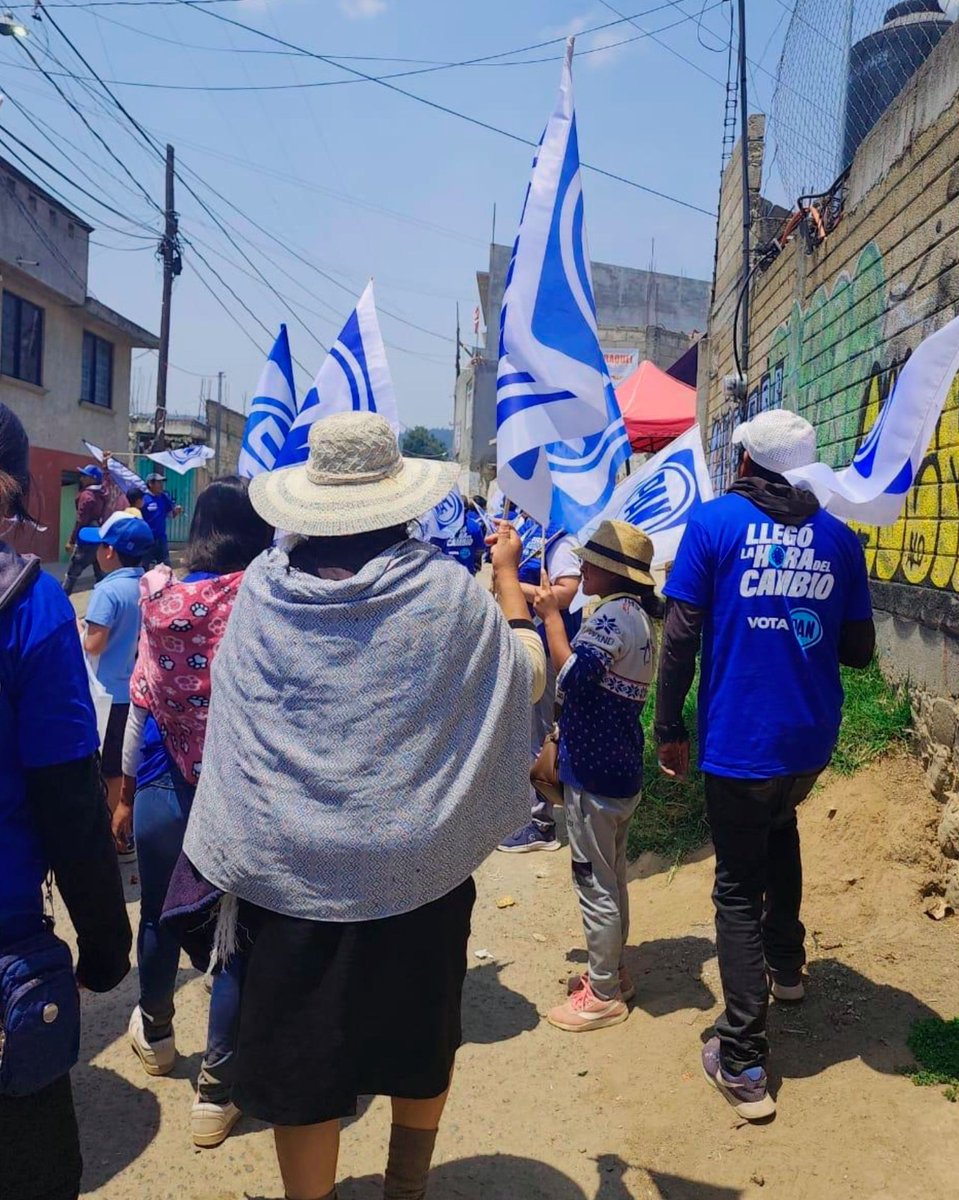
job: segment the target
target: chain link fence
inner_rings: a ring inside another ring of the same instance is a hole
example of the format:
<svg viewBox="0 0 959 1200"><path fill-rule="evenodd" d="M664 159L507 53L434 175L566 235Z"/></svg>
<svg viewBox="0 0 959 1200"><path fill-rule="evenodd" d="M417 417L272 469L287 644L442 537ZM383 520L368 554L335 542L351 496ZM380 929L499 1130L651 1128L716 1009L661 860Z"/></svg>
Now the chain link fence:
<svg viewBox="0 0 959 1200"><path fill-rule="evenodd" d="M959 15L959 0L824 0L796 0L781 55L771 117L772 133L776 147L776 164L786 196L794 202L801 197L822 195L849 166L860 144Z"/></svg>

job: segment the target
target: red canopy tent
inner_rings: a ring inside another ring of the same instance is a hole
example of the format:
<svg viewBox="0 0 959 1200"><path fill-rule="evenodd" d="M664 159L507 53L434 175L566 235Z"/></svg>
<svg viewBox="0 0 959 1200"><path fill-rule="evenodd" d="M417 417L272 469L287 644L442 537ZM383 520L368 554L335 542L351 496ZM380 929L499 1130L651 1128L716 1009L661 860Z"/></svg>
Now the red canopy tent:
<svg viewBox="0 0 959 1200"><path fill-rule="evenodd" d="M635 372L615 390L632 448L637 453L655 453L695 424L697 395L695 389L671 377L648 360L644 360Z"/></svg>

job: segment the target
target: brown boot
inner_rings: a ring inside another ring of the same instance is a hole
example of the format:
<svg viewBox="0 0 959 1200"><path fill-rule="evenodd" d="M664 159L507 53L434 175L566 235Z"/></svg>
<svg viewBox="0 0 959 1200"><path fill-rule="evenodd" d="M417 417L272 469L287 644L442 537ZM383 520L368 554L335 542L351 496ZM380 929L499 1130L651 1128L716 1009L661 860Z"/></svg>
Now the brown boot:
<svg viewBox="0 0 959 1200"><path fill-rule="evenodd" d="M424 1200L429 1171L437 1134L437 1130L419 1130L393 1124L384 1184L384 1200Z"/></svg>

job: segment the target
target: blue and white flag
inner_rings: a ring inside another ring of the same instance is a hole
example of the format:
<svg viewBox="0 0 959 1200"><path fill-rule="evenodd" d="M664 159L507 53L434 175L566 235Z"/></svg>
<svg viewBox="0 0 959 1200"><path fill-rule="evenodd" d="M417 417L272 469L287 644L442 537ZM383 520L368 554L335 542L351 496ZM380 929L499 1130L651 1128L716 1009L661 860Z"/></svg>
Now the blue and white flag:
<svg viewBox="0 0 959 1200"><path fill-rule="evenodd" d="M120 490L125 493L136 488L146 492L147 488L145 481L130 468L126 466L116 458L111 456L106 464L110 477ZM83 439L83 443L92 456L100 463L104 463L104 450Z"/></svg>
<svg viewBox="0 0 959 1200"><path fill-rule="evenodd" d="M181 475L201 466L215 456L215 450L208 446L199 444L195 444L183 448L145 455L152 461Z"/></svg>
<svg viewBox="0 0 959 1200"><path fill-rule="evenodd" d="M424 540L440 539L447 540L459 533L465 526L466 508L459 486L455 484L450 493L428 513L419 519L420 537Z"/></svg>
<svg viewBox="0 0 959 1200"><path fill-rule="evenodd" d="M617 471L630 455L629 443L599 344L586 235L572 84L573 39L569 39L558 99L537 151L507 278L501 313L499 369L497 383L497 480L506 496L544 525L554 521L574 533L606 505L614 489Z"/></svg>
<svg viewBox="0 0 959 1200"><path fill-rule="evenodd" d="M381 414L398 434L399 422L392 380L377 317L371 280L322 365L293 425L275 465L279 468L307 462L309 428L315 420L340 412L367 411Z"/></svg>
<svg viewBox="0 0 959 1200"><path fill-rule="evenodd" d="M959 367L959 318L955 318L920 343L903 367L891 392L849 466L837 472L822 462L786 473L791 483L804 485L814 492L823 507L840 518L874 526L889 526L898 521L923 459L926 454Z"/></svg>
<svg viewBox="0 0 959 1200"><path fill-rule="evenodd" d="M286 325L282 324L277 338L263 369L245 426L238 464L238 475L251 479L261 472L271 470L275 464L297 415L296 396L292 360Z"/></svg>
<svg viewBox="0 0 959 1200"><path fill-rule="evenodd" d="M713 499L713 491L704 454L700 427L695 425L642 465L639 470L625 479L614 492L605 508L591 520L580 533L580 539L585 542L602 520L623 520L640 528L652 539L654 550L653 563L658 565L673 561L687 523L705 503Z"/></svg>

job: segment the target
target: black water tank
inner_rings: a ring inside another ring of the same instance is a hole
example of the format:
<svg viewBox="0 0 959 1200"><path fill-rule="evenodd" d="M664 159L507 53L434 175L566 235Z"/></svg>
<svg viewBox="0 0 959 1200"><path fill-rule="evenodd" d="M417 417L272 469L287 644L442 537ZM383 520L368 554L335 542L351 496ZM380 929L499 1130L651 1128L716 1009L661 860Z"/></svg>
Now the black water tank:
<svg viewBox="0 0 959 1200"><path fill-rule="evenodd" d="M885 13L883 29L868 35L851 47L846 97L843 147L841 168L849 167L859 146L884 112L929 55L951 24L936 0L905 0L894 5Z"/></svg>

